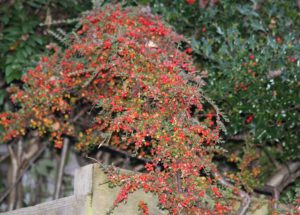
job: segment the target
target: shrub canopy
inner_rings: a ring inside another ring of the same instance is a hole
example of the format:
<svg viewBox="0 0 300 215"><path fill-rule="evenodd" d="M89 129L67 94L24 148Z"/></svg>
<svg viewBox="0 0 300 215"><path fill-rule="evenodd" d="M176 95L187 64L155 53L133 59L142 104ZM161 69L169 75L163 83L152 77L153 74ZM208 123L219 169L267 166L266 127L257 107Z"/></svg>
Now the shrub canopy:
<svg viewBox="0 0 300 215"><path fill-rule="evenodd" d="M48 47L54 51L52 55L42 57L38 64L24 75L22 79L25 84L22 89L15 86L11 87L12 100L18 107L17 111L1 113L0 123L6 131L1 134L1 141L11 141L28 136L31 131L36 131L41 138L47 138L54 143L54 147L61 149L65 135L77 140L77 150L87 150L108 142L113 147L124 150L141 158L149 160L146 165L147 173L133 176L114 174L110 176L111 181L124 185L115 203L116 205L127 198L128 193L140 188L158 194L160 204L175 215L180 211L196 214L208 213L212 210L220 212L231 210L231 201L222 202L222 190L217 187L217 179L212 176L216 169L212 162L212 154L221 150L215 145L221 141L219 137L222 126L219 112L212 102L201 90L203 83L201 77L195 75L197 69L193 64L189 49L181 50L179 48L185 39L176 33L159 19L141 8L136 9L115 7L109 5L99 10L94 10L82 19L82 27L76 34L71 34L66 43L68 47L63 51L53 45ZM213 109L216 115L209 114Z"/></svg>

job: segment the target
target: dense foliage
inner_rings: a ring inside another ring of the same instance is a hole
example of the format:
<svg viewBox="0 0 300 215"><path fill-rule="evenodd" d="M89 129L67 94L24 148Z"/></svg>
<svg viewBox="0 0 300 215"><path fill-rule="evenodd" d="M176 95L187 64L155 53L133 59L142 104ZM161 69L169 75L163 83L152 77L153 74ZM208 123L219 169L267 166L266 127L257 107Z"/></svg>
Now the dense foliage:
<svg viewBox="0 0 300 215"><path fill-rule="evenodd" d="M194 55L202 68L209 70L207 90L224 110L230 117L229 136L250 132L251 140L261 147L274 146L275 156L279 159L288 160L299 159L299 93L299 69L300 63L299 28L300 24L299 9L295 1L233 1L229 0L217 1L143 1L151 4L153 11L160 14L180 32L185 34L190 40Z"/></svg>
<svg viewBox="0 0 300 215"><path fill-rule="evenodd" d="M213 99L215 99L219 108L223 109L228 116L230 123L226 125L228 132L226 146L229 151L228 161L236 163L241 172L244 182L248 181L251 186L257 185L257 176L263 180L275 170L273 161L286 162L299 159L299 134L300 126L299 115L300 93L299 86L300 48L299 44L300 32L299 6L296 1L275 0L263 1L255 0L251 1L213 0L180 0L176 1L164 0L146 0L136 1L127 1L127 4L149 4L153 12L157 13L174 26L177 31L185 35L190 43L186 46L192 48L194 59L201 69L209 71L205 89ZM256 161L260 163L259 167L250 164ZM245 141L243 145L235 140Z"/></svg>
<svg viewBox="0 0 300 215"><path fill-rule="evenodd" d="M20 108L15 112L2 112L0 124L6 129L1 135L1 141L13 141L26 136L32 130L37 130L40 136L54 141L54 147L61 148L64 136L70 136L78 140L77 149L82 150L99 146L103 140L110 136L110 145L149 160L146 166L147 174L131 176L111 174L111 180L118 184L126 182L115 203L125 200L128 194L139 188L157 193L162 207L175 214L182 210L188 213L202 213L212 211L224 212L232 209L229 192L224 195L217 182L219 178L213 176L217 171L212 162L213 153L220 152L216 144L220 141L219 136L222 127L221 114L208 97L201 92L202 81L200 76L194 76L197 71L188 50L177 49L185 39L174 32L157 18L142 10L107 6L101 10L95 10L82 19L82 28L75 34L70 34L68 48L62 51L56 46L48 47L54 50L52 55L42 57L36 67L29 70L22 79L25 84L21 89L16 86L10 87L11 101ZM80 127L73 122L78 113L90 115L90 120ZM205 110L209 108L219 113L214 117ZM88 107L87 112L81 113L84 107ZM227 201L222 201L223 197L227 197Z"/></svg>
<svg viewBox="0 0 300 215"><path fill-rule="evenodd" d="M195 61L201 69L209 71L205 88L209 95L216 100L218 106L227 114L230 121L226 126L228 130L225 147L230 151L226 155L230 163L235 163L240 173L229 174L228 177L235 179L240 178L244 187L250 188L256 186L264 181L275 171L274 161L284 163L299 159L299 136L300 124L299 115L300 93L299 86L300 48L299 43L300 33L299 5L298 1L270 0L266 1L260 0L247 1L217 0L128 0L125 5L135 5L139 4L150 5L152 12L159 14L168 22L175 27L176 31L185 35L189 42L185 47L190 47ZM295 194L294 186L290 191Z"/></svg>
<svg viewBox="0 0 300 215"><path fill-rule="evenodd" d="M77 18L79 13L91 8L91 3L87 1L73 0L62 1L34 0L19 0L13 1L5 0L0 2L0 89L0 111L7 96L7 94L4 88L7 84L18 81L29 66L32 66L32 63L38 61L38 55L45 51L45 46L51 39L47 33L50 28L53 29L52 25L55 20ZM54 26L55 28L59 27L66 30L64 24L68 24L68 22L64 22ZM40 25L44 23L44 27Z"/></svg>

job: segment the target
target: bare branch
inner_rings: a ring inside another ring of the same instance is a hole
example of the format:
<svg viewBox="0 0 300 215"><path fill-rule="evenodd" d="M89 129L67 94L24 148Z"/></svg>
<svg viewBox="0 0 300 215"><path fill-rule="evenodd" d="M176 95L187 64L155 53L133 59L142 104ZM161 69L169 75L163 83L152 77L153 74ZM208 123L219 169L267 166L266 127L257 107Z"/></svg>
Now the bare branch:
<svg viewBox="0 0 300 215"><path fill-rule="evenodd" d="M78 112L76 116L71 120L72 123L76 122L80 117L88 111L90 107L89 106L85 106L82 110Z"/></svg>
<svg viewBox="0 0 300 215"><path fill-rule="evenodd" d="M110 133L108 137L104 138L104 139L98 146L98 150L104 143L104 145L108 145L111 139L112 135L112 133Z"/></svg>
<svg viewBox="0 0 300 215"><path fill-rule="evenodd" d="M53 199L58 199L60 194L61 187L63 178L63 173L66 159L68 151L69 142L69 138L65 137L60 160L59 165L58 174L56 183L55 190L54 194Z"/></svg>
<svg viewBox="0 0 300 215"><path fill-rule="evenodd" d="M250 197L245 191L241 190L239 190L239 195L242 199L242 202L239 209L237 213L237 215L242 215L246 214L247 211L249 207L251 202L251 198ZM226 180L218 171L212 171L213 176L224 186L232 189L236 188L233 185L227 181Z"/></svg>
<svg viewBox="0 0 300 215"><path fill-rule="evenodd" d="M8 145L8 150L10 155L11 161L11 171L10 169L11 174L9 174L11 186L17 184L18 170L19 169L17 156L13 149L11 144ZM15 186L13 186L9 193L8 209L9 211L13 210L15 205L16 199L16 191Z"/></svg>
<svg viewBox="0 0 300 215"><path fill-rule="evenodd" d="M0 163L5 160L9 157L9 154L4 154L6 155L2 155L0 158Z"/></svg>
<svg viewBox="0 0 300 215"><path fill-rule="evenodd" d="M256 191L263 193L267 193L273 196L276 201L280 198L280 194L288 185L292 183L299 177L300 177L300 162L293 162L286 165L282 165L280 169L266 182L264 187L260 188L255 188ZM274 207L276 208L277 204L275 203Z"/></svg>
<svg viewBox="0 0 300 215"><path fill-rule="evenodd" d="M4 192L0 198L0 203L3 202L4 198L5 200L6 198L15 187L20 180L21 180L23 176L32 165L34 164L35 160L39 158L44 151L46 149L47 145L46 143L43 143L42 146L35 156L27 163L26 164L22 171L19 175L15 183L14 183Z"/></svg>

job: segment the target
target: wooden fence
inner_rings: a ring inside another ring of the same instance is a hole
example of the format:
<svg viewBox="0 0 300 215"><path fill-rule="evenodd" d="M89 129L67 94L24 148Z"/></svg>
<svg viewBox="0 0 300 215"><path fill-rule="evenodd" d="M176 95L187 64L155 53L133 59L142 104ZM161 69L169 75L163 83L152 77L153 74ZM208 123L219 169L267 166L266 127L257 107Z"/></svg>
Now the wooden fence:
<svg viewBox="0 0 300 215"><path fill-rule="evenodd" d="M0 213L2 215L104 215L113 208L113 203L116 198L120 188L110 188L108 185L108 180L105 174L96 164L92 164L83 167L76 170L74 180L74 194L71 196L47 202L34 206L3 213ZM128 200L126 204L122 203L116 208L113 210L112 214L117 215L137 215L141 213L138 210L138 203L142 200L148 204L149 210L152 214L159 215L164 215L168 212L161 210L157 207L158 199L155 195L138 190L128 196Z"/></svg>
<svg viewBox="0 0 300 215"><path fill-rule="evenodd" d="M104 172L99 167L97 164L92 164L80 168L75 171L74 184L74 194L71 196L47 202L34 206L3 213L0 213L0 215L106 215L111 209L120 189L119 187L111 188L109 186L108 180ZM115 208L111 214L116 215L138 215L142 213L138 209L138 205L141 200L148 204L150 214L161 215L168 215L167 211L159 209L157 206L158 202L158 198L154 194L146 193L140 190L128 195L128 199L126 203L122 203ZM268 200L264 198L253 197L251 205L246 215L269 215Z"/></svg>

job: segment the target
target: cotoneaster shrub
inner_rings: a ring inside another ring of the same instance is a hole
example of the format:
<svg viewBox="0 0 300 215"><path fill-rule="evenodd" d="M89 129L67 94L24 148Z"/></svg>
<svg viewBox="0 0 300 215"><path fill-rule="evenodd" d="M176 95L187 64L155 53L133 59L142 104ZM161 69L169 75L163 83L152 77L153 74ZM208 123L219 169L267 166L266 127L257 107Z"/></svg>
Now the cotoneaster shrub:
<svg viewBox="0 0 300 215"><path fill-rule="evenodd" d="M300 65L300 30L299 7L297 1L273 0L264 1L202 0L195 1L191 0L128 0L126 4L133 4L137 2L150 5L153 12L159 14L169 23L175 27L176 31L183 34L190 42L189 46L196 63L203 70L209 71L205 88L211 97L216 100L217 104L228 116L230 122L226 126L228 133L226 137L226 145L228 160L231 164L236 162L236 166L241 172L241 180L252 187L258 186L258 182L265 182L275 170L273 160L283 163L299 160L299 143L300 117L299 113L300 95L299 85L300 81L299 71Z"/></svg>
<svg viewBox="0 0 300 215"><path fill-rule="evenodd" d="M57 149L62 147L64 137L68 136L75 140L77 149L82 151L97 147L107 138L111 147L124 150L141 158L149 160L146 165L147 173L134 175L121 175L112 170L109 174L111 182L124 186L115 202L116 206L127 198L128 194L139 188L158 194L160 205L173 214L185 213L190 214L222 214L233 211L234 194L218 185L219 178L214 176L217 171L212 159L214 153L223 153L218 146L222 125L219 111L211 101L201 90L202 82L201 77L195 75L197 69L194 65L189 50L179 50L180 45L185 39L177 34L157 18L141 8L136 9L128 8L124 9L109 5L99 10L94 10L81 20L82 28L68 37L67 48L63 51L53 45L47 46L54 51L52 55L42 57L39 63L22 77L24 84L22 89L15 86L11 87L11 99L16 107L15 111L1 113L0 125L5 129L1 136L1 141L11 144L20 138L27 139L32 131L38 132L41 139L49 139ZM147 206L141 201L140 206L142 211L148 211ZM214 109L217 115L208 114ZM78 120L79 116L86 121Z"/></svg>

